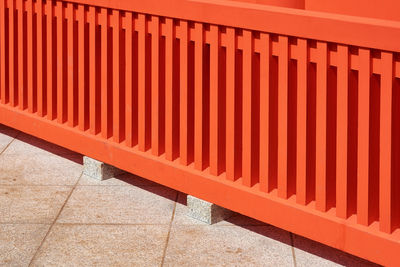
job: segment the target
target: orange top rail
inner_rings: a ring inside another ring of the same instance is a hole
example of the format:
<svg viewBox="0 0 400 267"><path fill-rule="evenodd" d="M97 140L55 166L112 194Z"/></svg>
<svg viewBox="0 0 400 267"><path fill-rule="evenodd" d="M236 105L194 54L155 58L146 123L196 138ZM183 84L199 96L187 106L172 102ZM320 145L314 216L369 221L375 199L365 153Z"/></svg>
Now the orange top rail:
<svg viewBox="0 0 400 267"><path fill-rule="evenodd" d="M78 3L131 11L202 22L269 32L274 33L313 39L358 46L400 52L400 22L370 18L359 17L305 10L250 3L225 0L167 0L163 1L157 0L136 1L126 0L113 1L107 0L62 0L62 1Z"/></svg>

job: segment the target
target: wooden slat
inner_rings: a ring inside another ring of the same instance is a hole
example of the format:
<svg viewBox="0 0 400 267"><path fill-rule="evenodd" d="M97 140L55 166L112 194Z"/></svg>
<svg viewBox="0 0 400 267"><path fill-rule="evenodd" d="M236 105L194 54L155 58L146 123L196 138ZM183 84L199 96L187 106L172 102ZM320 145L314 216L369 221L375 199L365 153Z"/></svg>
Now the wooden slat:
<svg viewBox="0 0 400 267"><path fill-rule="evenodd" d="M152 29L151 59L151 74L152 78L151 87L151 96L152 100L151 109L151 129L152 135L151 139L152 145L152 154L158 156L160 153L160 115L159 111L160 107L160 101L159 70L160 55L159 50L160 29L159 16L152 16Z"/></svg>
<svg viewBox="0 0 400 267"><path fill-rule="evenodd" d="M97 72L96 66L98 61L96 59L97 48L96 41L96 37L97 17L97 13L95 7L90 6L88 12L89 34L89 107L90 134L96 134L98 127L96 119L96 115L99 111L96 102L96 97L98 93L96 89L96 70Z"/></svg>
<svg viewBox="0 0 400 267"><path fill-rule="evenodd" d="M252 69L253 43L252 32L244 29L243 34L243 99L243 117L242 128L243 126L242 135L242 172L243 184L246 186L251 186L252 184L252 140L252 73Z"/></svg>
<svg viewBox="0 0 400 267"><path fill-rule="evenodd" d="M180 24L180 136L180 162L184 165L188 165L188 25L187 21L181 21Z"/></svg>
<svg viewBox="0 0 400 267"><path fill-rule="evenodd" d="M82 5L78 5L77 15L78 27L78 124L81 131L85 130L86 123L85 104L86 100L85 91L85 26L86 22L85 11L85 7ZM94 47L89 48L94 50Z"/></svg>
<svg viewBox="0 0 400 267"><path fill-rule="evenodd" d="M381 58L382 60L381 88L380 105L380 152L379 175L379 222L380 230L386 233L391 233L392 229L393 209L394 204L392 201L393 197L392 188L392 150L391 152L392 144L392 101L393 79L393 54L389 52L382 52Z"/></svg>
<svg viewBox="0 0 400 267"><path fill-rule="evenodd" d="M212 25L210 27L210 70L210 135L210 173L213 175L219 175L220 155L220 145L219 134L221 125L220 121L219 102L220 102L219 95L219 82L219 68L220 62L219 58L220 46L220 32L218 26ZM251 94L250 97L251 100Z"/></svg>
<svg viewBox="0 0 400 267"><path fill-rule="evenodd" d="M34 52L33 31L33 0L27 0L26 2L27 24L27 31L26 29L27 35L27 88L28 96L27 94L28 102L27 100L28 107L28 111L31 113L35 112L34 111L34 80L33 75L34 69L33 54L37 52L35 50Z"/></svg>
<svg viewBox="0 0 400 267"><path fill-rule="evenodd" d="M76 114L75 113L74 102L75 98L74 85L74 79L75 75L74 73L76 70L74 64L74 32L75 12L74 7L72 3L67 3L66 11L67 25L67 120L68 126L72 127L75 126L75 118Z"/></svg>
<svg viewBox="0 0 400 267"><path fill-rule="evenodd" d="M227 28L226 31L227 40L226 43L226 176L228 180L235 180L235 157L236 153L235 146L235 138L236 134L235 127L235 122L236 118L235 113L235 101L236 97L235 92L235 79L236 75L235 71L236 59L236 43L235 28Z"/></svg>
<svg viewBox="0 0 400 267"><path fill-rule="evenodd" d="M5 61L6 54L5 50L6 40L5 36L6 26L6 16L5 1L0 1L0 39L3 43L0 43L0 93L1 103L4 104L6 103L6 59Z"/></svg>
<svg viewBox="0 0 400 267"><path fill-rule="evenodd" d="M17 22L18 26L18 42L17 46L18 56L18 74L17 72L18 80L18 106L21 110L25 108L24 103L24 75L25 71L24 70L24 62L26 55L24 51L23 41L24 39L24 25L23 21L24 5L24 0L17 0L17 13L18 18Z"/></svg>
<svg viewBox="0 0 400 267"><path fill-rule="evenodd" d="M112 20L113 34L112 38L113 40L113 56L112 71L113 79L112 77L113 86L112 90L113 98L113 140L118 143L121 141L120 124L121 124L120 117L121 116L120 111L120 35L121 19L119 10L113 10L111 20Z"/></svg>
<svg viewBox="0 0 400 267"><path fill-rule="evenodd" d="M43 46L43 14L43 1L37 1L37 11L36 9L37 15L37 51L36 50L37 56L37 65L35 66L37 69L37 111L39 116L44 116L44 112L45 108L44 107L45 102L44 95L44 91L43 89L44 85L43 76L46 71L43 67L43 59L44 55Z"/></svg>
<svg viewBox="0 0 400 267"><path fill-rule="evenodd" d="M173 48L175 36L174 31L173 19L167 18L166 21L166 51L165 55L166 57L165 63L166 77L165 76L166 82L165 86L166 92L166 114L165 112L166 119L165 130L166 140L165 144L166 160L173 160L174 146L174 138L173 134L174 120L173 108L176 103L174 99L173 90L173 73L174 65Z"/></svg>
<svg viewBox="0 0 400 267"><path fill-rule="evenodd" d="M108 138L108 109L107 111L108 105L108 63L109 65L108 58L108 30L109 24L108 17L108 13L107 9L103 8L101 10L99 21L101 25L101 134L103 138Z"/></svg>
<svg viewBox="0 0 400 267"><path fill-rule="evenodd" d="M326 138L327 116L327 74L328 70L327 55L327 43L321 42L317 42L317 48L318 52L316 76L317 76L316 87L316 163L315 167L316 171L316 209L322 211L327 211L327 191L326 168L326 156L327 142Z"/></svg>
<svg viewBox="0 0 400 267"><path fill-rule="evenodd" d="M288 132L287 126L288 122L288 59L288 51L289 53L288 44L288 37L284 36L279 36L279 42L280 46L278 60L278 172L277 176L278 186L278 196L282 198L288 198L288 188L287 165Z"/></svg>
<svg viewBox="0 0 400 267"><path fill-rule="evenodd" d="M269 186L269 116L269 112L270 104L269 106L270 96L269 98L270 90L270 60L271 52L270 39L270 35L265 33L261 33L260 36L260 153L260 160L259 164L260 170L259 178L260 182L260 190L264 192L268 192L272 189Z"/></svg>
<svg viewBox="0 0 400 267"><path fill-rule="evenodd" d="M54 68L53 59L53 53L55 49L53 45L53 30L54 8L51 0L47 0L46 3L46 52L46 56L47 62L46 60L47 74L46 84L47 102L47 119L51 120L55 119L56 115L55 105L54 98L54 94L55 88L53 88L54 77L57 73L53 73ZM57 51L59 48L59 39L57 39ZM57 13L59 12L58 7L59 3L57 6ZM58 69L58 73L61 73ZM58 23L58 17L57 20Z"/></svg>
<svg viewBox="0 0 400 267"><path fill-rule="evenodd" d="M203 170L204 165L203 136L203 79L203 52L204 40L203 23L195 23L194 41L195 47L195 90L195 122L194 129L195 127L194 138L195 142L194 155L194 160L195 168L199 170Z"/></svg>
<svg viewBox="0 0 400 267"><path fill-rule="evenodd" d="M336 152L336 213L339 218L347 218L348 214L348 200L349 202L348 193L348 164L347 166L348 158L348 99L349 67L349 54L348 47L344 45L339 45L337 49L337 57L338 61L337 68L337 119Z"/></svg>
<svg viewBox="0 0 400 267"><path fill-rule="evenodd" d="M369 225L369 189L370 185L369 180L369 122L370 96L370 76L371 72L370 65L370 51L367 49L359 49L360 64L359 77L358 100L358 145L357 168L357 222L363 225Z"/></svg>
<svg viewBox="0 0 400 267"><path fill-rule="evenodd" d="M146 73L145 75L146 67L146 57L145 59L146 51L146 31L147 33L146 24L146 19L144 14L139 14L138 17L138 69L139 73L138 74L138 125L139 123L138 131L139 129L138 135L139 151L145 151L146 147L146 115L145 117L146 109Z"/></svg>
<svg viewBox="0 0 400 267"><path fill-rule="evenodd" d="M15 22L15 0L10 0L9 3L9 27L8 32L9 44L8 49L9 47L9 89L10 105L14 107L15 105L16 107L16 92L17 88L15 87L16 81L15 68L16 64L15 60L15 27L16 29Z"/></svg>
<svg viewBox="0 0 400 267"><path fill-rule="evenodd" d="M127 147L132 147L133 143L133 98L133 81L132 77L133 63L132 55L133 43L133 21L131 12L127 12L125 15L126 22L125 29L125 138Z"/></svg>
<svg viewBox="0 0 400 267"><path fill-rule="evenodd" d="M307 117L307 81L308 53L307 40L303 39L297 39L297 46L298 50L297 57L297 119L296 156L296 202L300 204L305 205L307 201L307 178L306 174L307 162Z"/></svg>

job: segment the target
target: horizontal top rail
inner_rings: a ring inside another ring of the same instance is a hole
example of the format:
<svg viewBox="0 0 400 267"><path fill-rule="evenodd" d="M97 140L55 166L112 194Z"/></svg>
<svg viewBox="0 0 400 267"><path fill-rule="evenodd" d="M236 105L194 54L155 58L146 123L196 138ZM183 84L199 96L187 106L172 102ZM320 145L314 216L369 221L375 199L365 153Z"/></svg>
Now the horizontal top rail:
<svg viewBox="0 0 400 267"><path fill-rule="evenodd" d="M60 1L79 3L122 10L139 12L168 17L236 27L254 30L300 37L377 49L400 52L400 22L395 21L351 16L304 10L225 0L149 0L143 1L121 0L117 1L105 0L62 0Z"/></svg>

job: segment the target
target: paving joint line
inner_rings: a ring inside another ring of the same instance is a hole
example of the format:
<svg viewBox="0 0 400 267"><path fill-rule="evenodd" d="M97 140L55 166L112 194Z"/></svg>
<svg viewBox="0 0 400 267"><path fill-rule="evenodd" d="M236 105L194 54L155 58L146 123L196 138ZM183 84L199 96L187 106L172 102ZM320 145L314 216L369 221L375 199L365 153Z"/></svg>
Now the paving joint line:
<svg viewBox="0 0 400 267"><path fill-rule="evenodd" d="M168 245L170 237L171 227L172 229L172 224L174 219L177 203L179 195L179 192L177 192L176 196L175 203L172 214L167 235L166 241L163 252L162 259L160 265L161 267L164 266L165 256L166 256L166 252Z"/></svg>
<svg viewBox="0 0 400 267"><path fill-rule="evenodd" d="M80 180L83 174L83 171L82 171L74 186L72 188L66 199L63 204L56 216L45 235L32 258L28 266L33 266L33 263L37 256L44 243L48 236L51 231L56 223L56 222L64 208L66 204L67 203Z"/></svg>

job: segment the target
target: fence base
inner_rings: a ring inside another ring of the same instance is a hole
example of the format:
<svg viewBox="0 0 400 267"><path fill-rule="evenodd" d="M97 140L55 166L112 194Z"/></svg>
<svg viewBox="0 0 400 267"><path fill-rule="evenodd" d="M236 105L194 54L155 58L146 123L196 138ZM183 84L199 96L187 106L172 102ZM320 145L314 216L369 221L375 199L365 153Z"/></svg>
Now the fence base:
<svg viewBox="0 0 400 267"><path fill-rule="evenodd" d="M88 176L97 180L105 180L114 177L119 174L123 173L123 171L115 167L89 157L85 156L84 155L83 162L83 174Z"/></svg>
<svg viewBox="0 0 400 267"><path fill-rule="evenodd" d="M189 211L188 214L189 216L208 224L213 224L228 218L232 216L235 213L217 205L203 200L190 195L187 195L187 206Z"/></svg>

